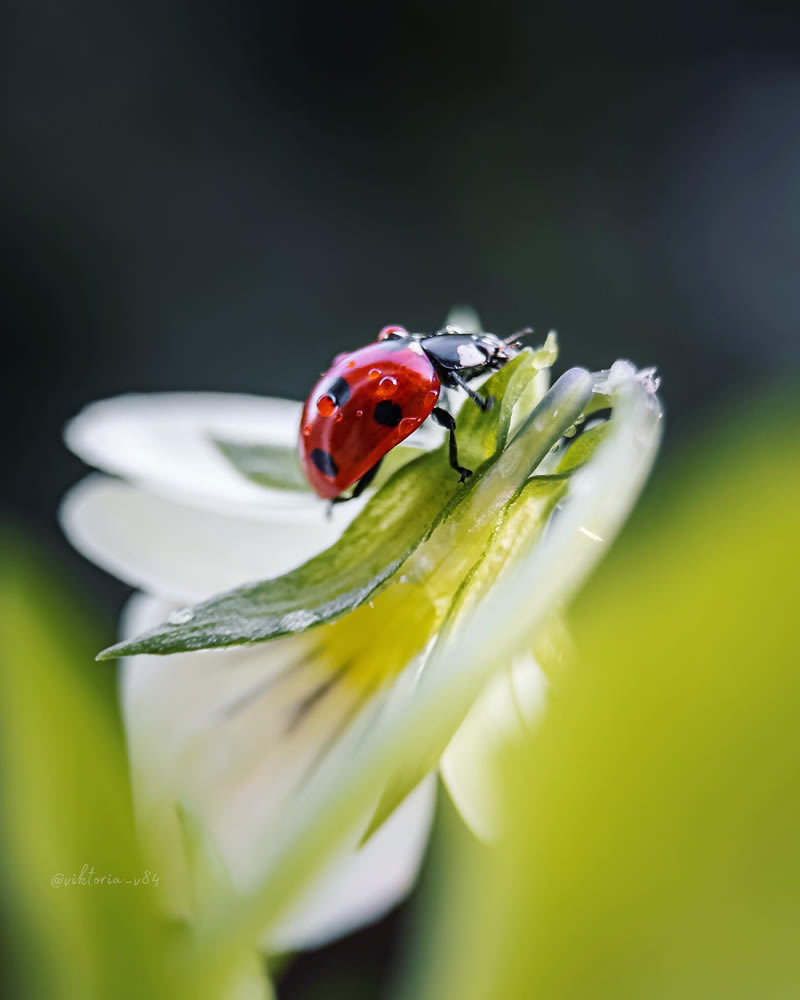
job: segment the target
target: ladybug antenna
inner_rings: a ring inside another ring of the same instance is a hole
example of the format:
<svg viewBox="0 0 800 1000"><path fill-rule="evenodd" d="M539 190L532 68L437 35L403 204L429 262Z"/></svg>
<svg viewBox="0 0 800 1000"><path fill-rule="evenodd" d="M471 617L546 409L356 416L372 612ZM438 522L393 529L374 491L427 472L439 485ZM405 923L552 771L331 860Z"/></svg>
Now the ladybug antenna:
<svg viewBox="0 0 800 1000"><path fill-rule="evenodd" d="M511 335L503 340L503 343L510 346L515 344L522 338L532 335L534 332L533 328L528 327L520 330Z"/></svg>

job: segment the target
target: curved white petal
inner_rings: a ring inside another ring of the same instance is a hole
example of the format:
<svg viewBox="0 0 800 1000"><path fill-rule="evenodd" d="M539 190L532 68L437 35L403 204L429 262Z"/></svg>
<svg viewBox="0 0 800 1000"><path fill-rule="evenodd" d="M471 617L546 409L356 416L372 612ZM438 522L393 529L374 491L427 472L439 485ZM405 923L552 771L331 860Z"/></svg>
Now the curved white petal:
<svg viewBox="0 0 800 1000"><path fill-rule="evenodd" d="M344 680L328 685L334 670L313 632L268 643L213 652L130 658L123 665L122 695L137 810L145 852L152 868L160 873L168 907L177 914L190 914L188 881L175 805L180 802L202 821L220 851L236 888L247 892L262 864L264 847L290 818L299 791L310 781L340 734L366 715L364 693ZM411 887L419 866L431 820L435 785L432 779L423 784L363 848L357 848L367 815L286 917L270 931L269 947L285 949L312 946L379 916L398 901ZM128 604L123 632L130 635L165 619L172 605L139 595Z"/></svg>
<svg viewBox="0 0 800 1000"><path fill-rule="evenodd" d="M117 479L96 475L88 477L71 489L62 502L60 517L64 533L82 554L122 580L145 591L183 603L193 603L252 580L278 575L296 566L333 543L342 530L341 522L327 519L320 507L315 520L300 524L229 516L186 506L145 491Z"/></svg>
<svg viewBox="0 0 800 1000"><path fill-rule="evenodd" d="M222 393L157 393L125 395L90 404L66 425L65 440L72 451L90 465L145 486L150 490L195 506L260 518L317 519L324 508L322 502L309 492L275 490L256 485L238 473L214 443L215 438L244 444L267 443L295 447L301 410L299 403L281 399Z"/></svg>
<svg viewBox="0 0 800 1000"><path fill-rule="evenodd" d="M299 902L269 933L268 940L273 951L304 947L314 947L378 918L404 898L415 884L429 834L435 805L436 779L432 774L418 786L379 830L358 850L352 837L350 849L338 853L319 879L301 898Z"/></svg>
<svg viewBox="0 0 800 1000"><path fill-rule="evenodd" d="M500 831L499 820L502 795L495 757L504 745L522 737L542 711L546 692L546 677L532 655L524 654L514 659L510 669L497 674L490 680L451 740L440 762L441 775L451 797L463 818L477 836L485 840L493 840Z"/></svg>

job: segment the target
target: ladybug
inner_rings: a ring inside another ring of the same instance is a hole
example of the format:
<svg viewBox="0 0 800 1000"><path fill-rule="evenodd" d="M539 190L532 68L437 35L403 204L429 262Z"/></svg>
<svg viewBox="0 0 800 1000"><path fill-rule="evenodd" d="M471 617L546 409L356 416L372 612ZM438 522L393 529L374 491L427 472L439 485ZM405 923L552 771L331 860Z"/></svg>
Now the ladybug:
<svg viewBox="0 0 800 1000"><path fill-rule="evenodd" d="M453 414L437 404L442 387L464 390L472 402L485 411L493 405L493 397L482 397L467 384L470 380L503 366L522 349L518 339L533 331L525 329L504 340L490 333L466 334L449 325L433 334L411 333L401 326L386 326L380 332L376 341L351 353L338 354L311 391L302 413L299 441L299 457L308 482L319 496L337 503L357 497L373 480L384 456L419 427L430 416L449 432L449 463L463 483L473 472L459 464ZM356 484L351 496L343 496L343 491Z"/></svg>

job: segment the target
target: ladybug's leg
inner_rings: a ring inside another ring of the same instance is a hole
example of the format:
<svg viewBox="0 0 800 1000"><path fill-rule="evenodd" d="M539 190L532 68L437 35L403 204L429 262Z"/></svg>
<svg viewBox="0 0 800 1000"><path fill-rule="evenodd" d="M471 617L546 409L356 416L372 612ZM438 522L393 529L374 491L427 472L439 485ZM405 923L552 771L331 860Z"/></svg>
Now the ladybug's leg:
<svg viewBox="0 0 800 1000"><path fill-rule="evenodd" d="M448 430L449 434L448 442L449 446L449 461L452 468L460 474L460 482L463 483L468 477L472 475L472 470L463 467L459 465L456 439L455 434L455 418L447 411L440 407L434 407L430 414L438 424Z"/></svg>
<svg viewBox="0 0 800 1000"><path fill-rule="evenodd" d="M456 384L465 391L468 396L481 410L485 412L491 409L495 401L493 396L483 397L470 387L466 381L461 377L457 371L452 371L448 374Z"/></svg>
<svg viewBox="0 0 800 1000"><path fill-rule="evenodd" d="M356 484L349 499L355 499L372 483L378 471L383 460L382 456Z"/></svg>
<svg viewBox="0 0 800 1000"><path fill-rule="evenodd" d="M357 498L371 483L375 477L383 460L382 456L356 484L352 492L349 496L341 495L335 498L330 501L329 511L332 510L333 506Z"/></svg>

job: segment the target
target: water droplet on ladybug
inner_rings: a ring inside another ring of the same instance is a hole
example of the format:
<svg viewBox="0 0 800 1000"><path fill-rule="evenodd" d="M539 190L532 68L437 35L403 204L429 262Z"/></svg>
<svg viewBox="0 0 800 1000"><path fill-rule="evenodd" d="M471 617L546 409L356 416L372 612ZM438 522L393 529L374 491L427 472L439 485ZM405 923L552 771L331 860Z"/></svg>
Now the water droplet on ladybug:
<svg viewBox="0 0 800 1000"><path fill-rule="evenodd" d="M407 332L404 327L395 325L389 325L382 328L378 335L378 341L383 341L396 334L405 335Z"/></svg>
<svg viewBox="0 0 800 1000"><path fill-rule="evenodd" d="M372 368L368 373L368 377L371 379L376 379L381 375L381 371L377 368Z"/></svg>
<svg viewBox="0 0 800 1000"><path fill-rule="evenodd" d="M392 376L387 375L380 379L377 388L377 394L380 396L390 396L397 387L397 379Z"/></svg>
<svg viewBox="0 0 800 1000"><path fill-rule="evenodd" d="M311 426L310 424L306 424L303 428L302 432L305 437L309 436L311 432Z"/></svg>
<svg viewBox="0 0 800 1000"><path fill-rule="evenodd" d="M347 363L346 368L350 369L356 366L356 360L352 360Z"/></svg>
<svg viewBox="0 0 800 1000"><path fill-rule="evenodd" d="M409 434L418 427L421 422L418 417L405 417L400 422L398 429L403 435Z"/></svg>
<svg viewBox="0 0 800 1000"><path fill-rule="evenodd" d="M329 394L324 394L318 398L316 405L318 413L324 417L330 416L336 408L335 400Z"/></svg>
<svg viewBox="0 0 800 1000"><path fill-rule="evenodd" d="M341 410L337 410L334 419L335 422L341 422L344 416L343 412Z"/></svg>

